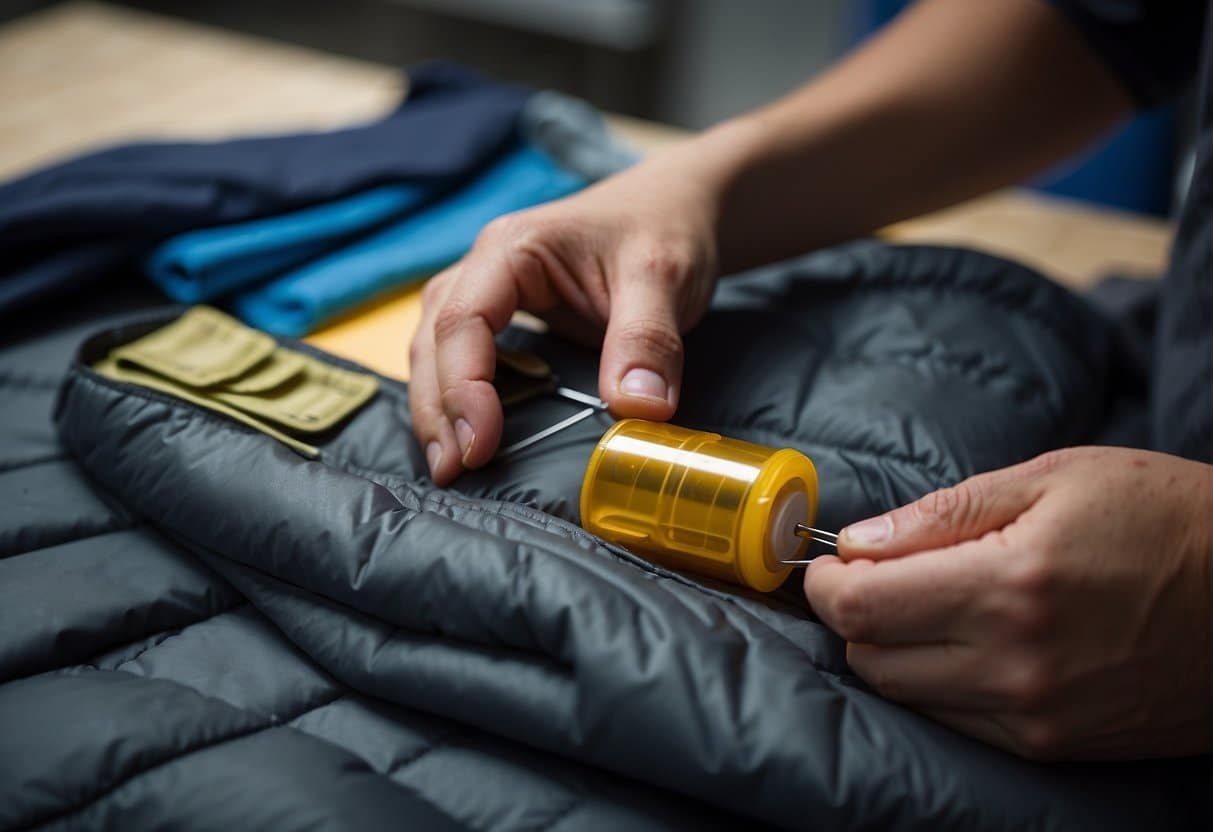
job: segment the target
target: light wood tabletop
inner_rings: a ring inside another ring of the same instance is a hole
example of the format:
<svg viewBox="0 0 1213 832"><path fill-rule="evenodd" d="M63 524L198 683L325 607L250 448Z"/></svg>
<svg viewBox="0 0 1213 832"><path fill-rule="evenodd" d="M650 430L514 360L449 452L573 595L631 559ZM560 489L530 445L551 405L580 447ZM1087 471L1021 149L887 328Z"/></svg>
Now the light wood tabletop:
<svg viewBox="0 0 1213 832"><path fill-rule="evenodd" d="M328 128L373 119L395 105L405 93L406 81L397 69L139 11L93 2L69 2L23 17L0 28L0 181L73 154L114 143L151 138L211 138ZM1073 288L1085 288L1110 271L1156 276L1164 267L1173 230L1167 222L1012 189L887 229L884 236L901 241L966 245L1021 260ZM408 378L407 344L420 312L415 288L374 302L310 337L311 342L393 376ZM617 134L645 153L656 152L686 135L677 129L613 115L608 120Z"/></svg>

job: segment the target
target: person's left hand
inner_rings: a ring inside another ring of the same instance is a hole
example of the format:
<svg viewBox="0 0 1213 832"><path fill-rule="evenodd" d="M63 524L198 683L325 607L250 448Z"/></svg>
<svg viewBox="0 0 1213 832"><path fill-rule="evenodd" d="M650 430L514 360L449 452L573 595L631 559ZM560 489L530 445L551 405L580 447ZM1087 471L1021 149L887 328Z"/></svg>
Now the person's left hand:
<svg viewBox="0 0 1213 832"><path fill-rule="evenodd" d="M842 530L838 557L820 557L805 572L805 593L819 617L848 641L848 662L874 689L964 733L1033 759L1145 758L1207 752L1213 749L1213 605L1213 467L1160 453L1117 448L1079 448L1054 452L1017 466L977 476L904 507Z"/></svg>

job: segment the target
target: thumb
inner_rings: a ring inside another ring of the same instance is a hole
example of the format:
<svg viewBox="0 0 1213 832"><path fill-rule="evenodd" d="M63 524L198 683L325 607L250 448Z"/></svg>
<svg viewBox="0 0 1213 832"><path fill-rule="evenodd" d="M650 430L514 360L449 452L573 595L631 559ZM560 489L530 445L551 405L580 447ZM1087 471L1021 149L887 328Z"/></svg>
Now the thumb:
<svg viewBox="0 0 1213 832"><path fill-rule="evenodd" d="M955 486L930 493L916 501L886 513L848 526L841 530L838 539L839 556L844 560L891 558L931 549L941 548L977 538L986 533L1003 528L1029 509L1043 491L1043 483L1027 468L1021 465L971 477Z"/></svg>
<svg viewBox="0 0 1213 832"><path fill-rule="evenodd" d="M671 418L677 406L683 367L683 346L677 319L674 283L647 276L638 275L617 285L611 297L610 317L604 338L599 380L600 394L616 417L634 417L663 421Z"/></svg>

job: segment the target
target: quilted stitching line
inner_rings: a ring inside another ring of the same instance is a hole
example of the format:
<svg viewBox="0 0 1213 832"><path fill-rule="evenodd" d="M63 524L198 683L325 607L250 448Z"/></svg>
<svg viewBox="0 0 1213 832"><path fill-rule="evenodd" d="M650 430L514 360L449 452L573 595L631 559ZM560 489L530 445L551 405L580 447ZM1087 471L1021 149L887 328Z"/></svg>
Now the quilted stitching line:
<svg viewBox="0 0 1213 832"><path fill-rule="evenodd" d="M539 832L549 832L564 821L577 810L586 805L586 798L582 795L577 795L570 803L555 815L545 824L539 828Z"/></svg>
<svg viewBox="0 0 1213 832"><path fill-rule="evenodd" d="M1024 391L1034 401L1048 400L1041 382L1032 374L1000 367L998 362L987 353L971 357L948 353L941 355L920 353L914 350L900 350L876 355L857 354L832 356L828 363L835 367L882 367L894 365L913 368L917 365L926 365L942 374L969 382L988 393L989 389L988 378L993 375L1003 376L1012 380L1017 389ZM1005 365L1010 365L1010 361L999 355Z"/></svg>
<svg viewBox="0 0 1213 832"><path fill-rule="evenodd" d="M179 635L185 630L247 606L249 602L243 599L233 605L216 611L205 616L188 622L179 626L140 636L121 644L104 649L85 661L31 674L36 676L40 673L68 673L78 670L129 672L123 669L125 665L133 662L148 652ZM149 642L132 655L124 659L112 668L98 666L98 658L140 641Z"/></svg>
<svg viewBox="0 0 1213 832"><path fill-rule="evenodd" d="M195 753L252 736L274 728L285 727L280 721L272 719L266 723L234 731L215 739L191 746L182 751L157 760L132 772L90 797L73 805L41 818L38 818L16 829L26 830L52 823L83 811L106 798L119 789L136 779ZM288 721L298 718L313 710L331 703L332 698L317 705L310 706L292 717ZM187 686L174 682L182 687L193 690Z"/></svg>
<svg viewBox="0 0 1213 832"><path fill-rule="evenodd" d="M61 538L50 536L50 541L31 549L6 553L0 550L0 559L30 555L48 549L98 537L130 531L138 528L143 524L135 520L128 520L113 513L104 527L85 534L72 537Z"/></svg>
<svg viewBox="0 0 1213 832"><path fill-rule="evenodd" d="M1013 264L1018 271L1040 278L1020 291L998 280L978 278L958 282L951 271L944 274L914 275L896 280L886 271L865 275L848 283L846 289L864 291L887 291L903 289L935 292L945 294L972 296L1019 316L1037 325L1065 344L1090 368L1094 365L1084 347L1065 326L1031 301L1043 293L1054 295L1045 301L1068 300L1072 297L1025 267ZM935 251L971 256L975 252L944 246L899 246L902 250L910 252ZM863 252L848 252L846 256L853 261L863 257ZM977 252L977 256L994 263L1000 261ZM1078 304L1068 302L1070 309Z"/></svg>
<svg viewBox="0 0 1213 832"><path fill-rule="evenodd" d="M126 658L112 669L116 671L123 671L126 666L133 663L150 651L181 635L187 629L207 622L219 617L236 611L249 605L248 600L242 600L231 606L190 622L179 627L167 630L151 637L164 636L142 648L133 655Z"/></svg>
<svg viewBox="0 0 1213 832"><path fill-rule="evenodd" d="M17 471L49 463L63 460L69 458L67 454L62 452L57 454L46 455L16 462L11 464L0 463L0 473L5 473Z"/></svg>
<svg viewBox="0 0 1213 832"><path fill-rule="evenodd" d="M469 734L469 729L461 724L455 723L450 730L440 735L430 743L401 760L396 761L381 773L390 779L402 774L407 769L436 750L449 747L454 739Z"/></svg>
<svg viewBox="0 0 1213 832"><path fill-rule="evenodd" d="M381 625L389 631L388 638L393 638L398 634L414 635L423 634L438 638L447 643L458 646L471 645L516 654L534 663L543 662L548 668L567 674L574 668L572 664L538 651L515 647L504 643L476 642L461 639L439 630L430 632L407 627L386 619L377 613L354 607L341 600L317 592L311 588L293 582L242 561L229 558L200 543L190 542L189 547L205 552L208 557L223 560L229 560L241 568L264 576L280 584L323 598L325 603L345 609ZM326 672L332 674L332 670L312 657ZM366 692L352 685L353 689L375 696L373 692Z"/></svg>

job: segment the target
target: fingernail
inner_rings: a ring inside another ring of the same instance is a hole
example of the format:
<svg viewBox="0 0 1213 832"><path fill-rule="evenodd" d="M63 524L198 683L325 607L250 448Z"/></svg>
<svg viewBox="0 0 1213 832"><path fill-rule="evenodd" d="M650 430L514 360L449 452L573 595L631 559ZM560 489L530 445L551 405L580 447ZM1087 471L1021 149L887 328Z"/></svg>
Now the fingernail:
<svg viewBox="0 0 1213 832"><path fill-rule="evenodd" d="M884 542L892 535L892 523L889 517L885 515L881 515L845 527L839 536L845 538L844 542L864 546L873 546Z"/></svg>
<svg viewBox="0 0 1213 832"><path fill-rule="evenodd" d="M461 453L462 458L465 462L475 442L475 432L469 423L463 418L456 419L455 428L456 437Z"/></svg>
<svg viewBox="0 0 1213 832"><path fill-rule="evenodd" d="M643 368L633 368L626 373L619 385L619 390L625 395L666 401L668 394L668 386L663 377L654 371Z"/></svg>
<svg viewBox="0 0 1213 832"><path fill-rule="evenodd" d="M432 476L436 471L441 461L442 455L442 449L441 444L437 441L431 441L426 445L425 454L428 466Z"/></svg>

